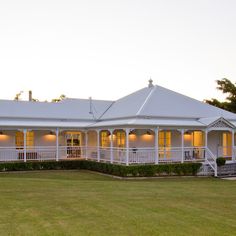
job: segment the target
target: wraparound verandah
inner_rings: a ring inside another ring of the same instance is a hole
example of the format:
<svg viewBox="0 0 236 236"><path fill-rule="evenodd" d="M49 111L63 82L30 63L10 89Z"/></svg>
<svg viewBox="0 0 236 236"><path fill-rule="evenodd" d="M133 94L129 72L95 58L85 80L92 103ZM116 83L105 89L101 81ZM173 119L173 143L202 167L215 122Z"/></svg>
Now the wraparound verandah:
<svg viewBox="0 0 236 236"><path fill-rule="evenodd" d="M47 160L54 160L82 158L100 161L107 161L113 163L131 164L146 163L173 162L198 161L203 161L210 156L223 156L230 160L235 160L234 130L209 130L191 129L187 128L183 129L153 128L144 128L134 127L132 128L98 129L94 130L76 129L38 129L34 128L18 130L4 129L0 132L0 161L7 161Z"/></svg>

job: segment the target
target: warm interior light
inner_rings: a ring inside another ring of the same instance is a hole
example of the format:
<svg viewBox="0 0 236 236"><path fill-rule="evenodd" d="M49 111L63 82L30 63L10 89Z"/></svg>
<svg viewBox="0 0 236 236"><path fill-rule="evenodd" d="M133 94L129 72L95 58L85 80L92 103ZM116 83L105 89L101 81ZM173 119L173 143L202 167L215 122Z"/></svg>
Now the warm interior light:
<svg viewBox="0 0 236 236"><path fill-rule="evenodd" d="M188 136L191 135L191 132L187 131L183 134Z"/></svg>

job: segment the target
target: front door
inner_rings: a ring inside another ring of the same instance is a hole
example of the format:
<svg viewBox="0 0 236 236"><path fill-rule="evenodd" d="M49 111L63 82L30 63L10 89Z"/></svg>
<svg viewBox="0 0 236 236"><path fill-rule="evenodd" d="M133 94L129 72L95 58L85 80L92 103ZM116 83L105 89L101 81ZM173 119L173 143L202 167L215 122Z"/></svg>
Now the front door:
<svg viewBox="0 0 236 236"><path fill-rule="evenodd" d="M66 139L67 153L67 157L70 158L76 158L81 156L81 133L79 132L67 132L66 135Z"/></svg>
<svg viewBox="0 0 236 236"><path fill-rule="evenodd" d="M159 134L159 158L162 159L167 159L171 157L171 131L160 131Z"/></svg>

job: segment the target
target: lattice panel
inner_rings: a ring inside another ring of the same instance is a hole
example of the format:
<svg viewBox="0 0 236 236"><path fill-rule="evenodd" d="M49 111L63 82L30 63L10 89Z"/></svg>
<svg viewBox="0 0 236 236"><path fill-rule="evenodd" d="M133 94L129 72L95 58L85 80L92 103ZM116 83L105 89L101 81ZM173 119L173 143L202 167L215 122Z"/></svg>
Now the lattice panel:
<svg viewBox="0 0 236 236"><path fill-rule="evenodd" d="M211 125L210 127L219 128L233 128L223 120L220 120L216 122Z"/></svg>

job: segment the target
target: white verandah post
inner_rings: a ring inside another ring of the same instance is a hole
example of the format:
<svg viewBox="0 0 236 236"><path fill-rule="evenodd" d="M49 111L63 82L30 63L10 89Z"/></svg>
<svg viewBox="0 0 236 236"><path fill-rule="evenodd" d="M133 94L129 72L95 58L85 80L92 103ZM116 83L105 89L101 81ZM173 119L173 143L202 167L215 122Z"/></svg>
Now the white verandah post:
<svg viewBox="0 0 236 236"><path fill-rule="evenodd" d="M100 130L97 130L97 161L100 162Z"/></svg>
<svg viewBox="0 0 236 236"><path fill-rule="evenodd" d="M56 128L56 161L60 160L59 159L59 128Z"/></svg>
<svg viewBox="0 0 236 236"><path fill-rule="evenodd" d="M159 128L155 128L154 130L155 134L155 146L154 144L155 148L155 164L158 164L159 162Z"/></svg>
<svg viewBox="0 0 236 236"><path fill-rule="evenodd" d="M125 129L126 135L126 164L128 167L129 163L129 135L130 129L128 128Z"/></svg>
<svg viewBox="0 0 236 236"><path fill-rule="evenodd" d="M235 156L234 151L234 147L235 137L234 139L235 132L236 131L232 130L232 161L235 162Z"/></svg>
<svg viewBox="0 0 236 236"><path fill-rule="evenodd" d="M24 162L26 162L27 153L26 149L27 147L27 143L25 142L27 142L26 138L27 134L27 129L25 129L23 130L24 140Z"/></svg>
<svg viewBox="0 0 236 236"><path fill-rule="evenodd" d="M113 153L113 134L114 130L112 129L108 130L110 131L110 163L113 163L114 158Z"/></svg>
<svg viewBox="0 0 236 236"><path fill-rule="evenodd" d="M184 161L184 134L185 130L183 129L181 129L181 163L185 162Z"/></svg>
<svg viewBox="0 0 236 236"><path fill-rule="evenodd" d="M87 161L88 157L88 149L87 151L88 147L88 131L85 131L85 158Z"/></svg>
<svg viewBox="0 0 236 236"><path fill-rule="evenodd" d="M207 158L208 141L208 130L205 130L205 162Z"/></svg>

